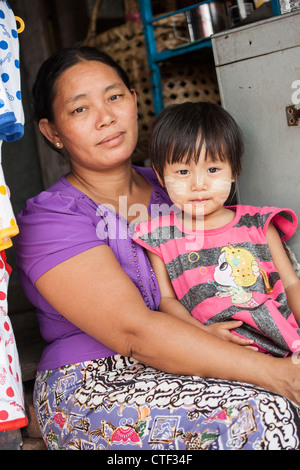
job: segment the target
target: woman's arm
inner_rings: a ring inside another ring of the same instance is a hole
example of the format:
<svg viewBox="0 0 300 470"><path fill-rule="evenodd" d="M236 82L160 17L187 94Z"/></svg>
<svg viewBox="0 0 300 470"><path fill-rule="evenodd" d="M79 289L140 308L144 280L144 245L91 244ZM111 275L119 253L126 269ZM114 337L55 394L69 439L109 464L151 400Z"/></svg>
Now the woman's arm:
<svg viewBox="0 0 300 470"><path fill-rule="evenodd" d="M138 290L122 269L108 246L101 246L91 249L57 265L38 279L35 285L47 301L68 320L112 349L125 356L131 356L148 365L170 373L210 377L247 382L286 396L300 404L300 372L291 360L273 358L222 340L184 321L161 312L150 311L146 306Z"/></svg>
<svg viewBox="0 0 300 470"><path fill-rule="evenodd" d="M285 250L278 233L275 227L271 223L268 227L266 236L272 257L275 266L280 276L286 293L289 306L297 321L298 325L300 325L300 281Z"/></svg>

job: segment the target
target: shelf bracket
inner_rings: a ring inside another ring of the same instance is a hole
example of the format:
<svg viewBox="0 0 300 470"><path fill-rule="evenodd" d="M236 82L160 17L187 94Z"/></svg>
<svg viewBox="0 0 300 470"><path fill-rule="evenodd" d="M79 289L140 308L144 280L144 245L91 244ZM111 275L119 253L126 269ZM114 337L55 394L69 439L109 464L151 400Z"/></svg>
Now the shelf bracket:
<svg viewBox="0 0 300 470"><path fill-rule="evenodd" d="M300 118L300 109L298 109L293 105L289 105L291 106L286 107L286 114L288 126L297 126L299 122Z"/></svg>

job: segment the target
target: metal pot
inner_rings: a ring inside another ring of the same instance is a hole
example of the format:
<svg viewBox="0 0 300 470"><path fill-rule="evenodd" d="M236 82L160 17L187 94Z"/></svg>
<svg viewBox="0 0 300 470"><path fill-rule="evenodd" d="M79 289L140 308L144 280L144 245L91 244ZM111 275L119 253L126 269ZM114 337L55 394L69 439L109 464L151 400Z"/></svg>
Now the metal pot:
<svg viewBox="0 0 300 470"><path fill-rule="evenodd" d="M230 21L230 25L233 27L239 25L239 23L247 18L254 10L254 5L252 0L232 0L228 1L228 12Z"/></svg>
<svg viewBox="0 0 300 470"><path fill-rule="evenodd" d="M213 2L207 3L194 8L186 12L186 15L189 28L189 32L191 41L194 41L201 38L208 37L225 29L229 28L229 22L228 18L227 9L225 2L219 1L215 1Z"/></svg>

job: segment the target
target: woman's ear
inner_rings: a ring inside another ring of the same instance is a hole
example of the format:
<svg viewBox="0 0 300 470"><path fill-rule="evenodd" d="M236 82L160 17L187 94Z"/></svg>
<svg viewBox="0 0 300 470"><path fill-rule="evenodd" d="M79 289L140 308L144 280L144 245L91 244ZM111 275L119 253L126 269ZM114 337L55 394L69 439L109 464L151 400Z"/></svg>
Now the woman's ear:
<svg viewBox="0 0 300 470"><path fill-rule="evenodd" d="M44 136L53 146L62 148L62 144L59 137L58 133L56 131L54 124L47 119L45 118L44 118L39 121L39 128L41 132Z"/></svg>
<svg viewBox="0 0 300 470"><path fill-rule="evenodd" d="M137 95L135 89L130 89L130 92L133 97L137 111L137 119L139 118L138 113L137 97Z"/></svg>
<svg viewBox="0 0 300 470"><path fill-rule="evenodd" d="M136 105L137 107L137 95L135 89L130 89L130 92L134 99Z"/></svg>
<svg viewBox="0 0 300 470"><path fill-rule="evenodd" d="M131 88L133 89L130 89L130 93L135 97L136 100L137 98L137 97L135 89Z"/></svg>

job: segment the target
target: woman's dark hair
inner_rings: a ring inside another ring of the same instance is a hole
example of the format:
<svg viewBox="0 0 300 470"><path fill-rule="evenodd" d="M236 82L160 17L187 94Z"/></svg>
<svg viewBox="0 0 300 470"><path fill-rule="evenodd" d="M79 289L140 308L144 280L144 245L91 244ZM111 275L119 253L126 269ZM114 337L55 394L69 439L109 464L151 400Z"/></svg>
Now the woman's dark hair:
<svg viewBox="0 0 300 470"><path fill-rule="evenodd" d="M33 98L34 116L37 122L44 117L51 122L54 118L53 111L53 103L56 92L56 84L61 74L71 67L81 62L88 61L98 61L113 68L122 80L127 88L131 89L130 81L128 76L121 66L114 61L108 54L94 47L82 46L84 47L62 49L51 56L42 64L39 70L32 90ZM46 139L48 145L53 149L59 151Z"/></svg>
<svg viewBox="0 0 300 470"><path fill-rule="evenodd" d="M164 168L167 163L173 163L180 162L184 160L188 162L192 160L198 162L202 146L205 145L206 151L205 158L209 157L214 161L228 161L231 166L233 178L237 178L241 170L241 161L244 148L242 134L240 129L235 121L227 111L217 104L206 102L186 102L184 103L171 105L163 110L155 119L149 146L150 155L154 169L156 170L162 181L163 181Z"/></svg>

